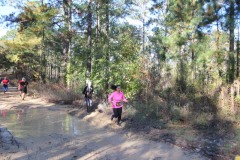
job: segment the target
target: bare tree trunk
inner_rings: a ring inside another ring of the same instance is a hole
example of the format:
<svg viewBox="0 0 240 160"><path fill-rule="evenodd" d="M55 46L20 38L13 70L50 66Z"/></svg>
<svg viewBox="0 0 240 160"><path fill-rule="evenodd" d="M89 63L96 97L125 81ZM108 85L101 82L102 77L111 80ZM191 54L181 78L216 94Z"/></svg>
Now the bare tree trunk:
<svg viewBox="0 0 240 160"><path fill-rule="evenodd" d="M53 68L52 63L50 66L50 78L52 81Z"/></svg>
<svg viewBox="0 0 240 160"><path fill-rule="evenodd" d="M142 51L144 54L145 50L145 18L143 14L142 21Z"/></svg>
<svg viewBox="0 0 240 160"><path fill-rule="evenodd" d="M42 35L41 50L41 68L40 75L40 79L42 83L46 83L46 59L44 50L45 46L44 44L45 38L45 29L43 26L42 31ZM43 0L41 0L41 6L42 8L40 9L44 9L43 8L44 3ZM43 13L43 10L42 11Z"/></svg>
<svg viewBox="0 0 240 160"><path fill-rule="evenodd" d="M63 71L64 75L64 83L66 83L68 88L70 87L70 78L69 80L70 65L71 53L70 55L71 49L70 50L71 42L71 37L72 17L72 0L63 0L64 17L65 21L65 27L69 30L67 31L67 35L64 39L63 49L64 61L64 67Z"/></svg>
<svg viewBox="0 0 240 160"><path fill-rule="evenodd" d="M107 92L109 88L110 72L110 56L109 51L110 47L109 49L110 45L109 40L110 27L109 12L109 0L106 0L105 8L106 20L106 80L105 84L106 98L107 99L108 94Z"/></svg>
<svg viewBox="0 0 240 160"><path fill-rule="evenodd" d="M229 13L230 25L229 32L230 30L229 43L230 41L229 46L229 74L228 72L229 76L229 83L231 83L235 80L234 79L235 63L234 65L235 61L234 54L234 0L231 0L230 3L230 9Z"/></svg>
<svg viewBox="0 0 240 160"><path fill-rule="evenodd" d="M96 39L97 43L98 43L101 30L101 23L100 8L100 0L97 0L96 3L96 12L97 18L96 22L97 20L96 27Z"/></svg>
<svg viewBox="0 0 240 160"><path fill-rule="evenodd" d="M61 67L59 65L57 68L57 81L59 81L61 77Z"/></svg>
<svg viewBox="0 0 240 160"><path fill-rule="evenodd" d="M191 71L192 69L191 73L191 77L192 81L193 84L195 77L195 54L193 50L192 51L192 66Z"/></svg>
<svg viewBox="0 0 240 160"><path fill-rule="evenodd" d="M239 61L240 47L240 37L239 33L240 35L239 30L239 25L238 28L238 35L237 48L237 66L236 77L239 77Z"/></svg>
<svg viewBox="0 0 240 160"><path fill-rule="evenodd" d="M217 55L218 57L216 58L221 59L220 54L219 42L220 38L219 23L218 18L217 20L217 43L216 41L217 45ZM219 77L222 77L222 73L221 64L219 61L217 65L218 69L218 73Z"/></svg>
<svg viewBox="0 0 240 160"><path fill-rule="evenodd" d="M67 66L67 86L69 89L70 85L70 81L71 83L70 79L69 74L70 76L71 60L71 49L72 33L72 0L67 0L69 1L68 12L69 10L68 21L68 48L67 59L68 57Z"/></svg>
<svg viewBox="0 0 240 160"><path fill-rule="evenodd" d="M234 100L234 86L231 86L231 96L230 94L231 98L231 109L232 113L235 113L235 109Z"/></svg>
<svg viewBox="0 0 240 160"><path fill-rule="evenodd" d="M92 1L90 0L88 0L88 22L87 37L88 35L87 44L88 51L87 58L87 70L86 77L90 77L92 68L92 57L91 53L92 45L92 13L91 9Z"/></svg>
<svg viewBox="0 0 240 160"><path fill-rule="evenodd" d="M225 102L224 100L225 96L224 97L225 89L226 88L222 88L221 95L221 99L220 97L221 103L221 107L224 107L225 105L224 101Z"/></svg>

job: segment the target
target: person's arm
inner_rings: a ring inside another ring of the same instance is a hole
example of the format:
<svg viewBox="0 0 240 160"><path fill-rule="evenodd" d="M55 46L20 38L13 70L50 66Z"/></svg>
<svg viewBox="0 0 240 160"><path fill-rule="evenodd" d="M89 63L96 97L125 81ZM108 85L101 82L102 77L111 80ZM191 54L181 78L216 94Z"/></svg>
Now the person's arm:
<svg viewBox="0 0 240 160"><path fill-rule="evenodd" d="M87 87L85 87L82 93L83 94L87 93L86 92Z"/></svg>
<svg viewBox="0 0 240 160"><path fill-rule="evenodd" d="M122 97L124 102L128 102L128 101L123 93L123 97Z"/></svg>
<svg viewBox="0 0 240 160"><path fill-rule="evenodd" d="M29 85L28 81L26 87L27 91L30 91L29 90ZM28 93L30 92L26 92Z"/></svg>
<svg viewBox="0 0 240 160"><path fill-rule="evenodd" d="M18 90L20 90L20 82L18 82Z"/></svg>
<svg viewBox="0 0 240 160"><path fill-rule="evenodd" d="M93 86L92 89L91 94L95 93L94 92Z"/></svg>
<svg viewBox="0 0 240 160"><path fill-rule="evenodd" d="M113 101L113 97L114 93L111 93L108 98L108 102L112 104L114 103L111 101Z"/></svg>

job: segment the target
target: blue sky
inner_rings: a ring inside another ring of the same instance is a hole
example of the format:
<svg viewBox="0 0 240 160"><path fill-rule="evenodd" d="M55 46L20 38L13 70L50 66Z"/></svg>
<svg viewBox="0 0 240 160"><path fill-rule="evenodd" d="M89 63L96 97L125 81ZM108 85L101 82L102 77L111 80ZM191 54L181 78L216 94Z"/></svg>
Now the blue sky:
<svg viewBox="0 0 240 160"><path fill-rule="evenodd" d="M15 12L15 13L19 11L15 8L11 6L7 5L8 6L0 6L0 17L5 15L9 15L11 13ZM0 22L0 37L4 36L6 33L8 31L12 29L14 28L11 28L7 27L5 23L1 24ZM126 17L126 22L127 20L130 24L134 25L139 26L143 25L141 23L141 21L133 19L129 17L127 19Z"/></svg>
<svg viewBox="0 0 240 160"><path fill-rule="evenodd" d="M0 6L0 17L5 15L9 15L11 13L19 11L18 10L11 6L7 6L9 5L5 6ZM7 25L5 23L1 24L0 22L0 37L1 37L6 34L7 31L11 29L5 26Z"/></svg>

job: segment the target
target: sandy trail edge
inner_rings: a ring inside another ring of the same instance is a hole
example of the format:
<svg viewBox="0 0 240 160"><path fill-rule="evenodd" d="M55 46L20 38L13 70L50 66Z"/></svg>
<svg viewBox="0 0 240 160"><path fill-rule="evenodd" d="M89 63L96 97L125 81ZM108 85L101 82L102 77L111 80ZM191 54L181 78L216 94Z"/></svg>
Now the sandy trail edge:
<svg viewBox="0 0 240 160"><path fill-rule="evenodd" d="M196 153L192 153L185 151L178 147L172 145L141 139L122 130L117 132L106 129L108 125L113 125L117 129L113 123L109 119L109 117L103 118L99 118L100 114L96 112L94 112L81 118L85 121L89 122L89 126L98 129L93 131L89 130L83 136L72 136L54 133L48 136L34 137L30 137L23 139L16 137L20 144L20 148L17 150L0 150L0 159L2 160L6 159L29 160L66 160L77 159L82 160L86 159L91 160L99 159L104 160L116 160L120 159L133 160L155 160L159 159L168 160L188 160L207 159ZM35 99L28 96L25 101L22 101L17 93L14 92L0 95L0 110L7 109L23 109L25 110L30 108L45 107L56 107L66 111L69 110L69 106L58 105L51 103L49 103L40 98ZM103 123L103 121L108 121L107 123Z"/></svg>

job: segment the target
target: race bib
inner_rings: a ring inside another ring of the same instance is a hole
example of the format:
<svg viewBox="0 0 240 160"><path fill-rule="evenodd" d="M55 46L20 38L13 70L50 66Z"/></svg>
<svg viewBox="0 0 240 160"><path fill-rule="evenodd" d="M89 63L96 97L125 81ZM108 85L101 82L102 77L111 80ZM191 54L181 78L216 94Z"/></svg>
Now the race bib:
<svg viewBox="0 0 240 160"><path fill-rule="evenodd" d="M123 104L120 102L116 102L116 106L121 106Z"/></svg>

